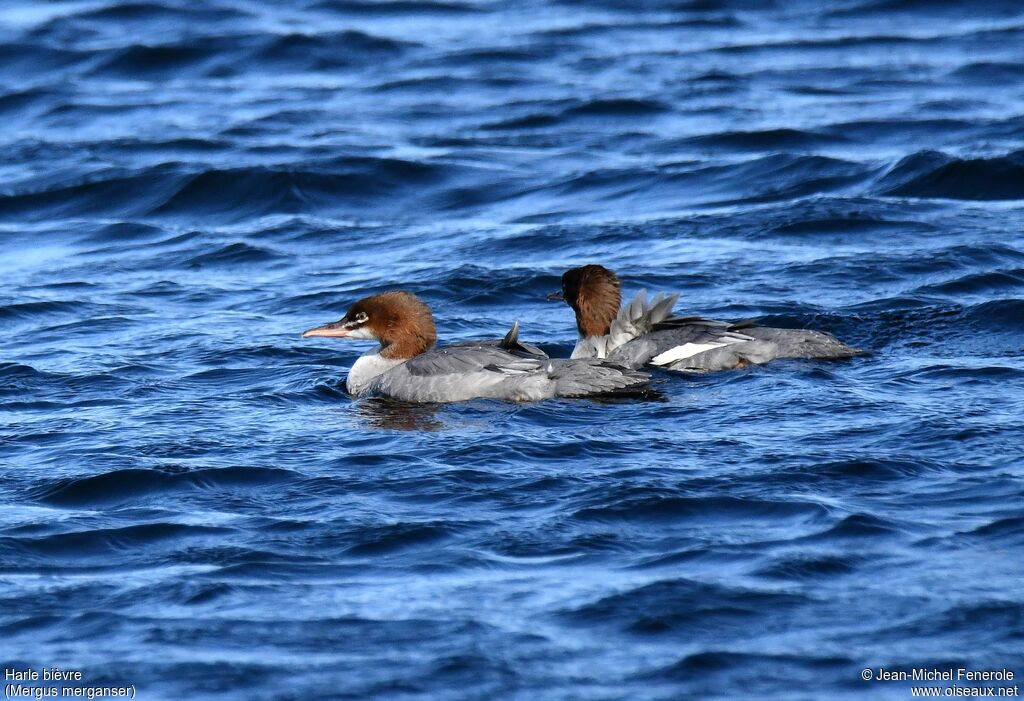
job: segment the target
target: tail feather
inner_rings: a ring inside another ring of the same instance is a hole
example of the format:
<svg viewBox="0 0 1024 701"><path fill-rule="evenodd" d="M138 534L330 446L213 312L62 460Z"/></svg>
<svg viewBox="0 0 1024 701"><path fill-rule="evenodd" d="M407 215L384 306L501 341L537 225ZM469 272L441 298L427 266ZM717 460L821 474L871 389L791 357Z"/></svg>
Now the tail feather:
<svg viewBox="0 0 1024 701"><path fill-rule="evenodd" d="M539 358L546 358L547 354L535 346L525 342L519 341L518 337L519 327L519 322L516 320L511 328L499 343L499 347L520 356L535 356Z"/></svg>
<svg viewBox="0 0 1024 701"><path fill-rule="evenodd" d="M649 315L649 323L652 328L670 316L678 298L678 294L668 295L663 298L659 293L652 302L652 306Z"/></svg>
<svg viewBox="0 0 1024 701"><path fill-rule="evenodd" d="M616 348L654 330L655 326L669 317L678 298L677 294L668 295L656 294L648 304L645 290L640 290L631 302L623 306L616 318L611 322L605 353L609 354Z"/></svg>
<svg viewBox="0 0 1024 701"><path fill-rule="evenodd" d="M513 325L504 337L499 347L506 348L514 347L518 342L519 323L517 319L513 324Z"/></svg>

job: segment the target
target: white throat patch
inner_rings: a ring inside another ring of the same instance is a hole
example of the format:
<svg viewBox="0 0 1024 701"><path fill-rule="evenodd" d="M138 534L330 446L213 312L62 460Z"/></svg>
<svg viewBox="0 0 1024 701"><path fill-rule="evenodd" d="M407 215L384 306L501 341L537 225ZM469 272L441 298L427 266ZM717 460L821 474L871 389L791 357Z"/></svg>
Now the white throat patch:
<svg viewBox="0 0 1024 701"><path fill-rule="evenodd" d="M360 396L367 392L379 376L396 366L403 363L406 359L393 359L385 358L380 355L380 347L367 352L358 358L349 371L346 382L347 389L354 396Z"/></svg>
<svg viewBox="0 0 1024 701"><path fill-rule="evenodd" d="M344 338L374 340L377 338L370 329L370 328L364 325L349 332Z"/></svg>

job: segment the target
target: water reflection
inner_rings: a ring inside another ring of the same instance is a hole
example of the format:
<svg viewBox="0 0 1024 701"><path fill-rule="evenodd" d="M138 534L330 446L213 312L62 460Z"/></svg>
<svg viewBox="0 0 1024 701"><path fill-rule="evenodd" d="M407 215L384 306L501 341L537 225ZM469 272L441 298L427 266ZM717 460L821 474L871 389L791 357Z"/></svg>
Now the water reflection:
<svg viewBox="0 0 1024 701"><path fill-rule="evenodd" d="M406 431L426 431L435 432L444 429L444 424L437 418L442 405L434 404L411 403L384 397L371 397L354 402L352 406L358 420L373 428Z"/></svg>

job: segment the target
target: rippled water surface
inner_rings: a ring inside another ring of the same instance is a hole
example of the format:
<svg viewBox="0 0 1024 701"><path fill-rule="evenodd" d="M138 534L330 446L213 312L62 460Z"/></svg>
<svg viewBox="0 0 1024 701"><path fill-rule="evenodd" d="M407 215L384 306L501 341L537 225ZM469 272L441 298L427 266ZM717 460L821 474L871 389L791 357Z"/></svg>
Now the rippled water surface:
<svg viewBox="0 0 1024 701"><path fill-rule="evenodd" d="M739 699L910 698L905 685L861 682L862 667L1024 668L1024 6L1017 2L929 3L911 0L578 2L421 0L11 2L0 7L0 657L7 666L79 668L90 682L135 684L143 699ZM827 330L873 354L844 363L790 361L707 377L658 376L665 401L492 403L415 407L345 396L344 374L364 344L298 337L303 329L338 318L356 297L402 285L432 305L444 340L495 336L520 319L524 338L566 356L575 338L570 309L543 301L567 266L604 262L636 288L682 292L677 311Z"/></svg>

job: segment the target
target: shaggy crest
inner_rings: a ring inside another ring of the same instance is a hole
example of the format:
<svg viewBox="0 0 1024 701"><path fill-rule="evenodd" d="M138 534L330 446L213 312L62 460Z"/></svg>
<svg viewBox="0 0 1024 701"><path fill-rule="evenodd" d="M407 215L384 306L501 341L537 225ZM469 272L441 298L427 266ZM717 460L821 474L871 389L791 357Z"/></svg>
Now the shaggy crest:
<svg viewBox="0 0 1024 701"><path fill-rule="evenodd" d="M600 265L587 265L566 271L562 277L562 290L565 302L574 310L580 335L585 338L609 334L610 326L618 313L621 302L621 283L616 274Z"/></svg>

